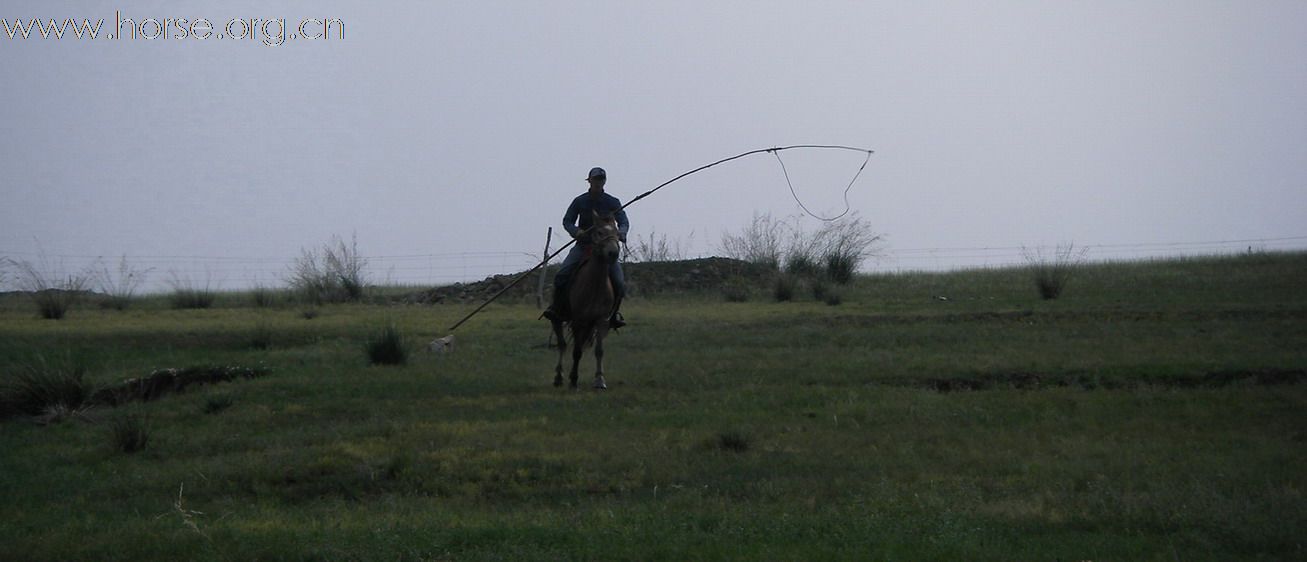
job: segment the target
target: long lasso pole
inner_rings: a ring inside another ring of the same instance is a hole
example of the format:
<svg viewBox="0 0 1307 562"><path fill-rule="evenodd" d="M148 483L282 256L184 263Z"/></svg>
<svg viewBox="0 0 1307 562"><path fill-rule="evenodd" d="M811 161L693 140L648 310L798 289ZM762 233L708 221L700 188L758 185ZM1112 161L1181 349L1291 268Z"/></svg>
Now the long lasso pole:
<svg viewBox="0 0 1307 562"><path fill-rule="evenodd" d="M635 197L622 206L619 210L623 210L628 207L676 181L693 174L721 164L755 154L764 153L774 153L786 150L799 149L828 149L852 151L866 153L869 160L874 151L866 148L838 145L813 145L809 144L757 149L748 151L704 165L681 174ZM539 270L546 265L555 257L576 243L575 237L530 270L524 272L448 329L451 333L490 304L531 274ZM865 168L866 160L862 166ZM860 167L859 174L863 171Z"/></svg>

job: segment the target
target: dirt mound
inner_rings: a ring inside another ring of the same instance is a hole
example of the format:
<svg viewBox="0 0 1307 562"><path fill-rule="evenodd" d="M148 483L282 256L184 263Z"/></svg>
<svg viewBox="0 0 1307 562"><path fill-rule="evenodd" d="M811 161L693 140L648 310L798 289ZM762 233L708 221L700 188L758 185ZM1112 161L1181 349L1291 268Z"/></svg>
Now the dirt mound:
<svg viewBox="0 0 1307 562"><path fill-rule="evenodd" d="M729 258L711 257L689 260L622 264L631 296L648 296L666 293L688 292L719 289L728 279L760 280L771 274L772 270L764 266ZM520 276L521 272L515 274L494 275L478 282L453 284L412 293L401 298L401 302L416 304L459 303L482 301L502 290ZM541 273L537 270L500 297L503 302L519 302L534 301ZM558 266L551 263L546 274L546 293Z"/></svg>

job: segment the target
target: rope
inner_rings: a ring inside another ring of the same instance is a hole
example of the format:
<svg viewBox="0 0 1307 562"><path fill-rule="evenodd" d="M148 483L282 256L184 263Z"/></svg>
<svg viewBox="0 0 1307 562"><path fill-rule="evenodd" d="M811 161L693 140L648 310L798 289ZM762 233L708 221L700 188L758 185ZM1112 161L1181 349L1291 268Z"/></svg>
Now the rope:
<svg viewBox="0 0 1307 562"><path fill-rule="evenodd" d="M825 221L836 220L849 212L847 194L874 152L865 148L837 145L791 145L787 146L751 150L707 164L683 173L635 197L618 209L623 210L672 183L690 175L727 162L751 155L765 152L775 154L785 150L800 149L825 149L865 152L868 156L844 192L846 207L845 212L832 219L825 219L809 212L814 217ZM520 275L448 329L451 333L464 323L506 292L515 286L528 276L548 264L551 260L576 242L575 237L530 270ZM791 183L790 185L791 194L798 200ZM806 211L808 210L800 201L800 205ZM786 171L787 184L790 179Z"/></svg>
<svg viewBox="0 0 1307 562"><path fill-rule="evenodd" d="M781 167L788 186L793 197L797 204L802 208L804 212L816 219L825 222L832 222L845 216L851 211L851 206L848 200L848 193L858 178L869 161L872 151L867 151L867 156L857 173L853 177L844 191L843 196L844 202L846 206L844 211L837 215L829 218L820 216L809 210L798 197L790 178L786 167L778 152L772 151Z"/></svg>

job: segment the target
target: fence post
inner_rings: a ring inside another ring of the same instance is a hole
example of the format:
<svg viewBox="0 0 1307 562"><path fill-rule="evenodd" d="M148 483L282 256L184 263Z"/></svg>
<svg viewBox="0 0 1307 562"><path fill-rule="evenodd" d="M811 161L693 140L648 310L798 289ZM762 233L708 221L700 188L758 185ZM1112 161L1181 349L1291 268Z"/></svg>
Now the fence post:
<svg viewBox="0 0 1307 562"><path fill-rule="evenodd" d="M544 307L544 293L545 279L548 267L547 262L550 254L549 250L552 236L552 226L548 230L542 260L547 263L540 269L539 276L538 285L536 298L537 302L537 308L540 309Z"/></svg>

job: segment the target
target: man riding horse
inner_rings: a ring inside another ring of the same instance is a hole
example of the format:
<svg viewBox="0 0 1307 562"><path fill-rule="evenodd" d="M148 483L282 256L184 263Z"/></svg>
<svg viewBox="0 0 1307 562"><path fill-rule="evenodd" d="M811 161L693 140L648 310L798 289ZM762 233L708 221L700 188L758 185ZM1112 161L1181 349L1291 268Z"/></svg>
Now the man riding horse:
<svg viewBox="0 0 1307 562"><path fill-rule="evenodd" d="M589 230L593 225L595 216L615 214L621 242L625 242L630 224L619 200L605 192L606 172L600 167L591 168L588 176L589 190L572 200L563 218L563 226L577 242L568 253L554 279L553 303L542 315L554 322L567 321L570 315L568 308L567 283L582 261L588 255L591 245ZM614 329L626 325L618 311L625 293L624 273L618 260L614 260L609 269L609 276L612 282L615 300L609 325Z"/></svg>

